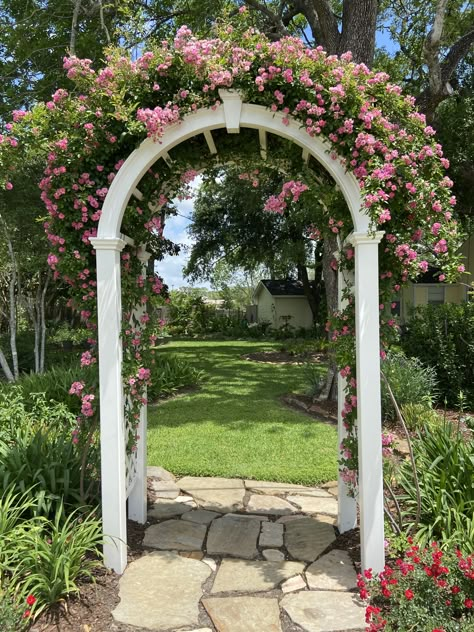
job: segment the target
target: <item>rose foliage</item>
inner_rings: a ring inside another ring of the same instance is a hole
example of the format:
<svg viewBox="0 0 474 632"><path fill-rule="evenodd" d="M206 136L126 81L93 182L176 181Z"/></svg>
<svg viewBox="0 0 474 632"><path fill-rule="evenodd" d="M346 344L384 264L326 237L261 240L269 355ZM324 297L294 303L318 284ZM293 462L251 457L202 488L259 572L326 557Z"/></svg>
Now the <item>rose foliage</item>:
<svg viewBox="0 0 474 632"><path fill-rule="evenodd" d="M423 115L417 112L412 97L404 95L385 73L371 71L363 64L353 63L349 52L339 57L327 54L322 48L309 49L297 38L288 37L274 43L246 25L244 12L236 25L219 25L213 38L199 41L186 26L181 28L173 41L160 42L134 61L120 49L109 49L104 67L94 69L90 60L66 57L63 65L72 89L57 89L50 102L37 104L31 111L16 111L0 137L1 184L8 189L14 187L24 165L36 160L45 163L44 176L39 185L48 216L44 225L51 249L48 260L56 278L68 283L71 307L79 311L90 332L90 351L83 354L83 364L96 363L96 291L94 251L88 239L96 235L104 200L115 176L132 150L148 136L158 143L166 130L199 108L221 108L219 88L240 90L244 101L261 105L282 114L282 134L291 117L299 122L310 136L324 139L332 158L341 162L359 182L363 204L375 230L386 231L380 249L381 311L401 285L434 265L441 270L440 280L453 280L462 267L456 252L461 238L453 213L452 182L447 174L448 163ZM130 402L129 419L137 418L149 377L153 342L148 315L144 311L133 314L135 306L146 306L155 297L162 298L163 282L156 274L145 273L136 255L139 244L145 244L156 257L162 248L161 228L170 195L188 186L190 169L203 169L203 151L199 156L199 165L186 163L186 148L182 144L181 161L170 167L160 160L143 178L139 186L143 199L130 199L121 228L138 246L127 245L122 253L124 384ZM349 286L347 307L328 324L342 374L348 379L344 415L349 434L343 446L346 480L355 486L357 463L355 422L357 408L354 333L354 300ZM316 193L300 174L291 173L285 186L267 201L266 211L278 214L309 202ZM330 209L320 204L314 218L313 237L320 240L330 233L344 239L353 227L347 207ZM95 414L97 398L87 384L77 383L71 388L83 401L79 426ZM354 249L345 245L332 265L349 271L354 263ZM381 346L386 346L395 332L395 320L382 317Z"/></svg>
<svg viewBox="0 0 474 632"><path fill-rule="evenodd" d="M473 613L474 603L474 559L472 555L464 556L459 550L442 552L435 541L428 547L423 549L413 544L402 557L397 560L376 577L368 570L358 577L358 585L361 598L370 602L366 609L367 632L374 632L379 630L403 632L409 630L420 632L454 632L474 629Z"/></svg>

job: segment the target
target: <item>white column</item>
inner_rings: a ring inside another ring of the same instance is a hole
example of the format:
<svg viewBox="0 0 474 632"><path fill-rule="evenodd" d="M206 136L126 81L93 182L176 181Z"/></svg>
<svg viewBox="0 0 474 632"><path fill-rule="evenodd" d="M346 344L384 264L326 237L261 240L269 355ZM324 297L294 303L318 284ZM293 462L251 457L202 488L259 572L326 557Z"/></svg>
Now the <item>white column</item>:
<svg viewBox="0 0 474 632"><path fill-rule="evenodd" d="M125 473L125 453L122 366L122 352L121 331L122 321L120 253L126 243L122 240L117 238L103 239L95 238L90 240L96 252L99 362L101 467L101 481L102 515L104 538L104 565L120 574L124 571L127 563L126 486Z"/></svg>
<svg viewBox="0 0 474 632"><path fill-rule="evenodd" d="M147 517L147 405L142 405L140 412L140 418L137 430L138 438L137 442L135 482L128 498L128 518L141 524L145 524ZM142 247L138 251L137 257L142 262L145 274L146 272L146 265L151 255ZM133 312L138 321L146 311L146 305L138 305Z"/></svg>
<svg viewBox="0 0 474 632"><path fill-rule="evenodd" d="M354 233L349 238L355 248L355 282L357 383L358 417L359 495L362 569L372 568L375 573L384 569L384 531L383 486L381 431L380 362L379 327L379 288L378 245L383 235L382 231L374 234Z"/></svg>
<svg viewBox="0 0 474 632"><path fill-rule="evenodd" d="M338 528L341 534L353 528L357 525L357 504L356 500L348 495L348 487L342 479L340 469L338 475ZM343 439L348 435L343 423L342 411L344 406L344 389L346 385L346 380L338 372L338 446L340 446ZM352 272L344 271L344 275L339 269L338 276L338 310L346 308L347 300L343 298L343 293L347 286L346 281L346 276L349 281L349 274L352 278Z"/></svg>

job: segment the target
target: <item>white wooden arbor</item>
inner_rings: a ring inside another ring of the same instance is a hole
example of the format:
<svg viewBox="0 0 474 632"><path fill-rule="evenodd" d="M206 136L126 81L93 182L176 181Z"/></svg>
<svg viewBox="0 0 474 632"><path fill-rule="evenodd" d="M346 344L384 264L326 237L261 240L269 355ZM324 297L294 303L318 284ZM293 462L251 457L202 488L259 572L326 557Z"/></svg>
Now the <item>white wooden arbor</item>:
<svg viewBox="0 0 474 632"><path fill-rule="evenodd" d="M98 333L99 347L102 504L105 565L121 574L127 565L126 506L129 518L144 524L146 519L146 408L142 410L138 431L139 443L133 459L126 459L122 364L121 324L122 320L120 252L130 239L120 233L122 218L131 195L142 197L137 187L143 175L160 157L169 161L168 150L198 134L204 134L211 154L217 153L211 130L226 128L228 133L238 133L241 127L258 129L261 153L265 156L267 151L267 133L279 135L301 146L304 160L311 155L325 167L341 189L350 211L354 229L349 238L355 249L355 281L359 472L359 496L362 560L362 568L381 572L384 566L383 489L381 431L379 328L378 247L382 234L369 232L369 217L365 214L357 180L338 161L331 158L329 144L320 138L310 137L297 121L290 119L288 126L282 123L283 113L274 113L262 106L243 102L238 92L220 90L222 105L215 110L201 109L185 117L183 121L167 129L159 144L147 138L127 159L113 181L104 203L97 236L90 240L96 250L98 293ZM338 525L341 533L353 528L357 521L356 501L348 496L346 486L339 475L339 500ZM339 409L338 422L339 444L345 433L341 413L343 402L343 380L339 377Z"/></svg>

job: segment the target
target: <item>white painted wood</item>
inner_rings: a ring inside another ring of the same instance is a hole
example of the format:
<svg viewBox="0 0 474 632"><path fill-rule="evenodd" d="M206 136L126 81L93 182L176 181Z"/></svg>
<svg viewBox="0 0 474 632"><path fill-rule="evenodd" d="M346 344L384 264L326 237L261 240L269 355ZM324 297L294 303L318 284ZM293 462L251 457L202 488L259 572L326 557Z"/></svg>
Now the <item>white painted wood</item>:
<svg viewBox="0 0 474 632"><path fill-rule="evenodd" d="M357 500L348 494L348 487L342 478L339 469L338 474L338 529L342 533L354 528L357 523ZM340 446L342 441L347 435L347 431L344 425L344 420L342 416L342 412L344 405L344 389L346 385L346 380L338 372L338 446ZM340 310L345 308L347 304L347 300L343 298L343 293L347 286L346 278L351 285L353 274L345 270L343 275L340 270L338 273L338 306ZM340 450L340 457L343 455Z"/></svg>
<svg viewBox="0 0 474 632"><path fill-rule="evenodd" d="M138 436L136 456L137 457L135 482L128 498L128 518L141 524L145 524L147 517L147 405L142 405L140 412L140 419L137 431ZM137 254L138 259L142 262L144 271L146 274L146 267L151 254L149 254L142 245ZM146 311L146 305L139 304L134 310L136 319L139 319Z"/></svg>
<svg viewBox="0 0 474 632"><path fill-rule="evenodd" d="M219 94L224 106L224 112L227 131L229 133L240 133L240 119L242 108L242 97L238 91L219 89Z"/></svg>
<svg viewBox="0 0 474 632"><path fill-rule="evenodd" d="M121 296L120 253L126 243L120 239L104 239L94 238L90 240L96 252L99 366L100 401L101 475L102 514L104 537L104 565L120 574L124 571L127 561L125 453L122 373L122 352L121 331L122 319Z"/></svg>
<svg viewBox="0 0 474 632"><path fill-rule="evenodd" d="M218 153L217 150L211 131L207 130L208 131L204 131L204 135L209 148L209 150L212 155L216 155Z"/></svg>
<svg viewBox="0 0 474 632"><path fill-rule="evenodd" d="M265 130L263 129L259 129L258 132L259 134L260 152L262 159L265 160L267 159L267 134Z"/></svg>
<svg viewBox="0 0 474 632"><path fill-rule="evenodd" d="M163 152L161 156L161 157L165 162L167 165L167 166L171 168L172 164L172 160L168 152Z"/></svg>
<svg viewBox="0 0 474 632"><path fill-rule="evenodd" d="M379 291L378 246L384 232L376 232L375 234L361 233L353 233L349 238L355 248L356 357L357 370L358 438L359 472L359 493L362 569L372 568L376 572L382 572L385 563L384 552L383 472L382 466L380 374L379 313Z"/></svg>
<svg viewBox="0 0 474 632"><path fill-rule="evenodd" d="M102 214L98 230L98 237L116 237L120 232L121 221L131 193L147 170L161 157L162 153L198 134L215 129L226 127L226 122L223 106L213 111L206 107L186 116L180 123L169 127L164 134L160 143L156 143L150 138L146 139L127 159L113 181L104 202ZM269 132L289 139L306 150L325 167L340 188L348 205L356 232L367 232L370 220L364 211L358 183L355 177L338 161L330 157L331 145L326 141L318 137L310 137L297 121L290 117L288 125L283 124L284 115L278 112L274 113L262 106L251 104L241 104L240 126L257 129L261 128Z"/></svg>
<svg viewBox="0 0 474 632"><path fill-rule="evenodd" d="M304 148L302 152L302 157L303 161L307 164L309 161L310 154L307 148Z"/></svg>
<svg viewBox="0 0 474 632"><path fill-rule="evenodd" d="M121 233L119 238L124 241L127 245L134 246L135 243L133 239L126 235Z"/></svg>
<svg viewBox="0 0 474 632"><path fill-rule="evenodd" d="M132 192L132 195L138 199L140 202L143 198L143 195L139 189L135 187Z"/></svg>

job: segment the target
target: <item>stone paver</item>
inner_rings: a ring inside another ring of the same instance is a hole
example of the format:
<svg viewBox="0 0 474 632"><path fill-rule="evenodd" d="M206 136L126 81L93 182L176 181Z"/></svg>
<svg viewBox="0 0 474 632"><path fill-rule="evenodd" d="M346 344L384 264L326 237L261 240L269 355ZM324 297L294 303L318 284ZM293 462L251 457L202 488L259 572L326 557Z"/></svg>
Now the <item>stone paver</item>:
<svg viewBox="0 0 474 632"><path fill-rule="evenodd" d="M365 608L354 594L334 591L303 591L296 593L285 595L280 604L288 614L293 622L300 626L306 632L337 632L354 629L365 630Z"/></svg>
<svg viewBox="0 0 474 632"><path fill-rule="evenodd" d="M273 495L278 495L290 493L297 494L301 492L301 490L308 489L312 489L302 485L282 483L277 482L261 481L245 480L245 487L251 491Z"/></svg>
<svg viewBox="0 0 474 632"><path fill-rule="evenodd" d="M267 547L272 548L279 548L283 546L283 535L284 525L282 524L269 522L267 523L262 523L261 531L259 539L259 546L263 548Z"/></svg>
<svg viewBox="0 0 474 632"><path fill-rule="evenodd" d="M356 588L357 582L357 576L350 557L347 552L335 549L323 556L308 567L305 574L310 589L325 590L337 590L341 591L350 590Z"/></svg>
<svg viewBox="0 0 474 632"><path fill-rule="evenodd" d="M249 520L245 518L236 516L225 516L214 520L211 524L208 535L206 548L209 555L227 555L245 559L252 559L258 556L258 552L256 547L260 529L260 522L256 520Z"/></svg>
<svg viewBox="0 0 474 632"><path fill-rule="evenodd" d="M202 509L197 509L184 514L183 515L183 520L197 523L207 525L214 519L222 515L218 513Z"/></svg>
<svg viewBox="0 0 474 632"><path fill-rule="evenodd" d="M154 552L143 556L129 564L119 581L119 590L120 602L112 613L115 620L125 624L157 631L188 627L197 627L199 623L199 611L198 604L203 592L202 585L212 572L207 565L197 560L183 558L176 554L168 552Z"/></svg>
<svg viewBox="0 0 474 632"><path fill-rule="evenodd" d="M181 520L170 520L152 525L146 529L143 544L145 547L149 547L164 550L195 551L201 550L203 544L207 529L205 525L198 524Z"/></svg>
<svg viewBox="0 0 474 632"><path fill-rule="evenodd" d="M277 599L272 599L244 596L246 597L212 598L203 599L203 604L212 620L218 632L281 632L280 617L280 612Z"/></svg>
<svg viewBox="0 0 474 632"><path fill-rule="evenodd" d="M297 575L290 578L281 585L281 589L284 594L293 592L307 588L307 585L302 575Z"/></svg>
<svg viewBox="0 0 474 632"><path fill-rule="evenodd" d="M160 466L147 466L147 476L157 478L163 481L175 481L176 477L170 472L166 470Z"/></svg>
<svg viewBox="0 0 474 632"><path fill-rule="evenodd" d="M178 481L179 488L191 495L200 507L213 511L224 513L236 511L243 509L243 501L245 493L245 489L243 481L238 479L214 478L210 477L184 477Z"/></svg>
<svg viewBox="0 0 474 632"><path fill-rule="evenodd" d="M303 572L304 568L304 563L287 561L281 562L255 561L248 561L235 559L224 559L219 568L211 592L214 593L235 591L240 592L259 592L273 589L279 586L282 582L295 575Z"/></svg>
<svg viewBox="0 0 474 632"><path fill-rule="evenodd" d="M267 515L250 514L236 513L229 513L225 515L228 517L237 517L242 519L255 520L262 522L266 521L265 522L269 521L269 516Z"/></svg>
<svg viewBox="0 0 474 632"><path fill-rule="evenodd" d="M285 558L284 553L277 549L265 549L262 553L263 556L265 560L273 562L279 562L284 561Z"/></svg>
<svg viewBox="0 0 474 632"><path fill-rule="evenodd" d="M179 502L176 500L157 499L149 510L148 513L148 518L151 519L162 520L179 516L187 512L191 511L192 507L187 504Z"/></svg>
<svg viewBox="0 0 474 632"><path fill-rule="evenodd" d="M298 512L299 510L283 499L276 496L260 494L253 494L249 500L246 509L249 513L266 514L279 516L286 515Z"/></svg>
<svg viewBox="0 0 474 632"><path fill-rule="evenodd" d="M291 496L288 497L288 501L300 507L303 513L312 514L317 514L322 513L337 516L338 510L338 502L336 498L327 492L325 497L317 497L301 495Z"/></svg>
<svg viewBox="0 0 474 632"><path fill-rule="evenodd" d="M179 496L180 492L179 488L174 481L151 479L151 487L155 494L157 498L166 498L175 499Z"/></svg>
<svg viewBox="0 0 474 632"><path fill-rule="evenodd" d="M301 519L289 522L285 526L285 544L287 549L291 556L298 560L313 561L336 539L334 528L329 524L319 521L312 517L307 517Z"/></svg>

